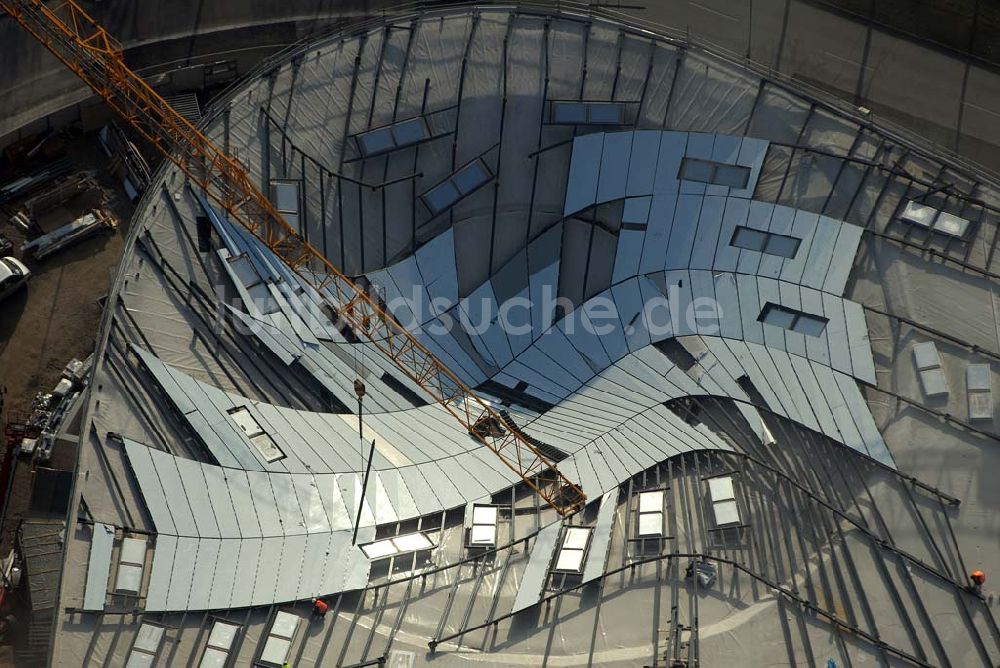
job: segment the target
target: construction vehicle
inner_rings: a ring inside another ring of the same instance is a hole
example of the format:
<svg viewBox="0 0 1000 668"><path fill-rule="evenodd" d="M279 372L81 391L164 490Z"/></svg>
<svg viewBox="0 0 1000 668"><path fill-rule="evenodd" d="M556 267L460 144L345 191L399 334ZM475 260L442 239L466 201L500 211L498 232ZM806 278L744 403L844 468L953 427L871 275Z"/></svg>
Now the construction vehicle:
<svg viewBox="0 0 1000 668"><path fill-rule="evenodd" d="M501 426L504 419L442 363L371 296L339 270L292 228L257 186L246 168L207 138L125 64L122 46L73 0L0 0L0 7L88 85L143 138L185 173L227 216L253 234L319 294L341 326L348 328L358 340L372 343L436 401L562 516L581 510L587 500L581 488L560 473L554 463L517 429L484 429L482 425Z"/></svg>

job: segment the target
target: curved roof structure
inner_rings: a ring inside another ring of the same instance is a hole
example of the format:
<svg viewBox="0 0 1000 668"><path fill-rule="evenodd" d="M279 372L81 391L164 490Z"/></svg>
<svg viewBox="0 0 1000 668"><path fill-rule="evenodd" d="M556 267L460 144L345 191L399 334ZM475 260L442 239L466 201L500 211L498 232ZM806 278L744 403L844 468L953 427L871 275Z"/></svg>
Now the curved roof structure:
<svg viewBox="0 0 1000 668"><path fill-rule="evenodd" d="M994 432L946 403L962 399L955 370L982 327L950 334L898 313L942 303L935 290L898 292L898 285L943 268L917 266L924 250L976 274L960 292L972 301L993 259L977 243L995 228L995 186L821 100L684 41L588 15L501 7L423 12L310 43L239 86L204 122L205 133L243 160L290 223L334 264L370 287L427 348L504 416L493 428L523 432L587 493L588 508L563 520L386 357L332 319L327 304L261 243L225 218L177 170L165 166L141 202L106 312L79 464L53 651L54 663L118 665L466 665L785 665L880 661L921 665L996 663L1000 636L986 601L964 589L966 564L997 558L988 546L971 548L956 497L910 474L905 422L878 411L889 402L947 420L935 437L978 442ZM916 340L922 392L915 392L908 347ZM332 613L310 619L312 597L325 597ZM354 378L367 387L359 421ZM989 368L968 396L991 388ZM372 474L362 495L369 446Z"/></svg>

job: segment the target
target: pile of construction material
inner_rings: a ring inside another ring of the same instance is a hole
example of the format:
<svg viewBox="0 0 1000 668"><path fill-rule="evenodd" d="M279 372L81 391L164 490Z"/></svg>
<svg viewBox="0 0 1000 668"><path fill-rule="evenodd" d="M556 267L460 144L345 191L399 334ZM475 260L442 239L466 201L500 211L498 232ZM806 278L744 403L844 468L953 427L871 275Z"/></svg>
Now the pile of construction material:
<svg viewBox="0 0 1000 668"><path fill-rule="evenodd" d="M125 191L131 200L136 200L149 184L151 177L150 167L136 145L131 141L123 130L117 124L113 123L101 129L99 139L103 149L110 159L108 166L108 170L121 180Z"/></svg>
<svg viewBox="0 0 1000 668"><path fill-rule="evenodd" d="M26 176L20 177L0 187L0 203L28 195L32 192L69 173L72 168L72 164L69 159L63 158L36 169Z"/></svg>
<svg viewBox="0 0 1000 668"><path fill-rule="evenodd" d="M66 225L22 245L21 249L22 255L29 255L37 260L41 260L54 253L74 244L99 232L106 231L114 231L117 227L117 222L111 214L103 209L95 209Z"/></svg>
<svg viewBox="0 0 1000 668"><path fill-rule="evenodd" d="M34 437L25 437L18 445L20 454L32 457L40 463L49 462L56 438L68 421L68 417L78 408L77 401L85 388L92 360L92 356L85 361L74 359L65 367L57 384L50 392L37 394L33 401L29 415L22 420L25 434L34 434Z"/></svg>

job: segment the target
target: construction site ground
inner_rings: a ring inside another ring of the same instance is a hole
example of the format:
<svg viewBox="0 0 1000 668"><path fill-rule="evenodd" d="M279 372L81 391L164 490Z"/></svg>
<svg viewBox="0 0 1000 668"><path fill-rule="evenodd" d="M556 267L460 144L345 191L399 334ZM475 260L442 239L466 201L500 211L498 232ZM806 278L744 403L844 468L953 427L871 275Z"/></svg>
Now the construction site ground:
<svg viewBox="0 0 1000 668"><path fill-rule="evenodd" d="M106 192L106 208L114 214L120 224L117 230L100 233L41 261L24 260L33 274L28 286L0 304L0 383L7 388L5 411L8 415L27 412L36 393L49 391L55 386L65 365L73 358L83 359L93 352L96 332L102 309L100 301L106 294L121 252L129 218L133 207L120 184L106 169L108 160L93 133L70 141L66 148L76 171L89 171ZM0 553L7 554L18 523L29 511L33 474L30 458L21 457L18 462L0 541ZM70 222L96 204L93 197L83 195L45 214L37 223L47 233ZM59 440L46 467L72 471L76 456L76 443ZM0 231L14 241L16 254L25 237L3 218Z"/></svg>

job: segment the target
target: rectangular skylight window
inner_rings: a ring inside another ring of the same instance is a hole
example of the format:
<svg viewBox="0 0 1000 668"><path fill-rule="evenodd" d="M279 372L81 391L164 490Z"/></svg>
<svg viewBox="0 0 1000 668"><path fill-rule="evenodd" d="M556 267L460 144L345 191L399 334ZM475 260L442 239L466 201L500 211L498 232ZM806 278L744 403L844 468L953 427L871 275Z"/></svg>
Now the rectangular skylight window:
<svg viewBox="0 0 1000 668"><path fill-rule="evenodd" d="M660 490L639 492L638 518L638 537L663 536L664 491Z"/></svg>
<svg viewBox="0 0 1000 668"><path fill-rule="evenodd" d="M587 121L587 106L581 102L568 102L552 102L552 110L551 119L553 123L566 124L585 124Z"/></svg>
<svg viewBox="0 0 1000 668"><path fill-rule="evenodd" d="M752 170L748 167L692 158L685 158L681 163L679 179L702 182L715 185L720 185L738 189L746 188Z"/></svg>
<svg viewBox="0 0 1000 668"><path fill-rule="evenodd" d="M271 180L271 202L286 221L295 229L299 229L301 205L301 182L297 180Z"/></svg>
<svg viewBox="0 0 1000 668"><path fill-rule="evenodd" d="M391 125L371 130L355 136L363 156L368 157L384 153L420 142L430 137L430 132L423 117L416 117L400 121Z"/></svg>
<svg viewBox="0 0 1000 668"><path fill-rule="evenodd" d="M590 124L610 124L617 125L623 123L624 109L623 105L615 103L588 103L588 120Z"/></svg>
<svg viewBox="0 0 1000 668"><path fill-rule="evenodd" d="M145 561L146 543L145 539L129 538L124 538L119 553L119 562L115 582L115 591L134 594L138 594L141 588L142 576Z"/></svg>
<svg viewBox="0 0 1000 668"><path fill-rule="evenodd" d="M276 666L282 666L287 661L291 645L301 620L298 616L284 611L278 611L275 617L260 657L261 662Z"/></svg>
<svg viewBox="0 0 1000 668"><path fill-rule="evenodd" d="M794 258L801 242L798 238L780 234L776 234L743 226L736 226L731 242L731 246L789 258Z"/></svg>
<svg viewBox="0 0 1000 668"><path fill-rule="evenodd" d="M433 549L435 545L433 541L422 532L416 532L376 541L360 546L367 558L375 560L396 556L400 554L409 553Z"/></svg>
<svg viewBox="0 0 1000 668"><path fill-rule="evenodd" d="M550 122L555 124L590 125L624 125L625 111L625 104L617 102L588 102L567 100L569 101L553 101L551 105Z"/></svg>
<svg viewBox="0 0 1000 668"><path fill-rule="evenodd" d="M584 560L594 529L579 527L569 527L564 531L562 543L556 559L554 571L578 573L582 572Z"/></svg>
<svg viewBox="0 0 1000 668"><path fill-rule="evenodd" d="M380 128L357 136L357 140L362 153L367 156L373 155L389 151L395 148L395 141L389 128Z"/></svg>
<svg viewBox="0 0 1000 668"><path fill-rule="evenodd" d="M757 321L813 337L821 336L829 320L822 316L801 312L771 303L766 303Z"/></svg>
<svg viewBox="0 0 1000 668"><path fill-rule="evenodd" d="M970 420L987 420L993 418L992 385L991 368L989 364L970 364L967 368L966 378L968 398L969 416Z"/></svg>
<svg viewBox="0 0 1000 668"><path fill-rule="evenodd" d="M271 463L284 458L285 454L266 431L262 428L251 412L245 406L231 409L227 412L239 428L250 441L259 454L266 462Z"/></svg>
<svg viewBox="0 0 1000 668"><path fill-rule="evenodd" d="M924 392L929 396L940 396L949 394L949 389L946 378L940 364L940 357L933 341L914 343L913 352L915 362Z"/></svg>
<svg viewBox="0 0 1000 668"><path fill-rule="evenodd" d="M436 215L447 209L491 180L494 176L481 160L477 159L458 170L452 175L422 194L421 198L432 214Z"/></svg>
<svg viewBox="0 0 1000 668"><path fill-rule="evenodd" d="M732 475L708 479L709 493L716 526L724 526L740 523L739 509L735 497L735 492Z"/></svg>
<svg viewBox="0 0 1000 668"><path fill-rule="evenodd" d="M126 663L126 668L144 668L154 665L164 632L164 627L146 623L142 623L136 637Z"/></svg>
<svg viewBox="0 0 1000 668"><path fill-rule="evenodd" d="M241 626L220 620L215 620L207 642L205 651L199 664L199 668L224 668L229 658L229 653Z"/></svg>
<svg viewBox="0 0 1000 668"><path fill-rule="evenodd" d="M469 547L491 547L496 545L498 514L498 510L495 506L483 505L474 505L472 513L472 524L469 535Z"/></svg>
<svg viewBox="0 0 1000 668"><path fill-rule="evenodd" d="M912 200L909 200L898 218L915 225L926 228L939 233L961 238L965 236L970 224L969 220L961 217Z"/></svg>

